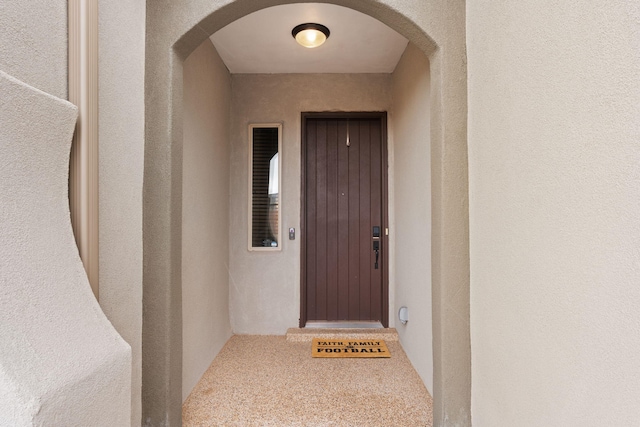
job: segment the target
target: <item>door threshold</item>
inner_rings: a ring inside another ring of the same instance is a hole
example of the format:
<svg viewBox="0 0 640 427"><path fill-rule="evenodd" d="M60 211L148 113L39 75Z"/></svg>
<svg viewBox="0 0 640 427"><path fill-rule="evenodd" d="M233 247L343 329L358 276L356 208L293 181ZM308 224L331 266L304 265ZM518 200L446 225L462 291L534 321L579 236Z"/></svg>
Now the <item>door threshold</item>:
<svg viewBox="0 0 640 427"><path fill-rule="evenodd" d="M315 328L288 328L286 335L286 340L290 342L310 342L315 338L342 339L350 338L353 339L382 339L386 341L399 341L398 333L395 328Z"/></svg>
<svg viewBox="0 0 640 427"><path fill-rule="evenodd" d="M379 329L384 327L380 322L376 321L307 321L304 328L315 329Z"/></svg>

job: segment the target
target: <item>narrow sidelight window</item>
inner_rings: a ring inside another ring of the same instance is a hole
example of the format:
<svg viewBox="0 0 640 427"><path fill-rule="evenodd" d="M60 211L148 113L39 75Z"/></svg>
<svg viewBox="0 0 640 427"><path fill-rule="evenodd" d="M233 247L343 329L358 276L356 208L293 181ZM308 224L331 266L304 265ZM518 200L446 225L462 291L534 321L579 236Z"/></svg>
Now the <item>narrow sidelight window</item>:
<svg viewBox="0 0 640 427"><path fill-rule="evenodd" d="M251 124L249 128L250 141L249 150L249 250L280 250L280 236L281 222L280 218L281 146L281 138L282 124Z"/></svg>

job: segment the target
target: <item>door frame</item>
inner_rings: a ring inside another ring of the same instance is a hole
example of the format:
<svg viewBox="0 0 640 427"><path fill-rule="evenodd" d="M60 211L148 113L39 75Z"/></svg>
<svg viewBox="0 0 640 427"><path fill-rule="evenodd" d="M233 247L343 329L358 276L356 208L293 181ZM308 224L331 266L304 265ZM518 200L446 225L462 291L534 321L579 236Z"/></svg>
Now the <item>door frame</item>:
<svg viewBox="0 0 640 427"><path fill-rule="evenodd" d="M301 249L300 280L301 284L300 301L300 312L299 327L304 328L307 321L306 257L306 197L306 124L308 119L379 119L381 124L382 148L381 158L382 162L382 231L389 229L388 200L388 145L387 112L301 112L301 185L300 230ZM381 260L382 278L382 317L381 322L384 328L389 328L389 237L386 231L381 233L381 241L383 248Z"/></svg>

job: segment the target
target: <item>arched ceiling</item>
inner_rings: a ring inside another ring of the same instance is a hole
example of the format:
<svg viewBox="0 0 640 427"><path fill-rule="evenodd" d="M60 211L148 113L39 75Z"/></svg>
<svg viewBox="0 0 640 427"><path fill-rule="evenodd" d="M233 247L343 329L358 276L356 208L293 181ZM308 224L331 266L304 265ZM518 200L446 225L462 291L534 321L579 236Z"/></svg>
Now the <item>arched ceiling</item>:
<svg viewBox="0 0 640 427"><path fill-rule="evenodd" d="M408 43L407 39L376 19L351 9L331 4L309 3L298 3L267 8L245 16L233 22L212 35L211 39L230 72L235 73L392 73ZM314 49L305 48L297 44L290 31L297 25L308 22L319 23L328 27L332 33L324 45Z"/></svg>

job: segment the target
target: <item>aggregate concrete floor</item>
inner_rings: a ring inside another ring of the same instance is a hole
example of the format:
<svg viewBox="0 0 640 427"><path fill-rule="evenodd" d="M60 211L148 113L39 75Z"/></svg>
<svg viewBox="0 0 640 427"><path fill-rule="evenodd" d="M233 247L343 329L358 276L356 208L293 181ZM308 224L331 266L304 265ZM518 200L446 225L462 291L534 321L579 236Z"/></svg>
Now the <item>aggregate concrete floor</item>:
<svg viewBox="0 0 640 427"><path fill-rule="evenodd" d="M386 359L311 358L311 341L296 342L281 336L261 336L235 335L227 342L187 399L182 408L183 426L239 426L318 427L322 426L397 427L411 427L432 426L432 398L397 341L385 341L393 357Z"/></svg>

